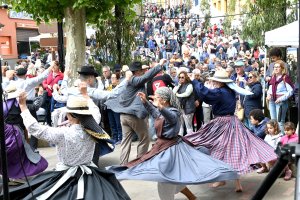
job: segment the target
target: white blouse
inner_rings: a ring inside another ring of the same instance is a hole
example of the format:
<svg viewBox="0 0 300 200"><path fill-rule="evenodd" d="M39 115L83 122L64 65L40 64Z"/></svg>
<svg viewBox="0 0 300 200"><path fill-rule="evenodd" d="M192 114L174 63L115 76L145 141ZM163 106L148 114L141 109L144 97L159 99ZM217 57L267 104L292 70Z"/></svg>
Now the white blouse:
<svg viewBox="0 0 300 200"><path fill-rule="evenodd" d="M70 166L75 166L85 164L89 164L92 160L95 146L95 142L91 136L85 132L82 126L78 124L67 127L62 127L56 128L43 125L39 124L36 119L32 117L28 109L21 113L23 120L25 126L30 134L38 138L52 143L56 145L57 151L58 160L65 165Z"/></svg>

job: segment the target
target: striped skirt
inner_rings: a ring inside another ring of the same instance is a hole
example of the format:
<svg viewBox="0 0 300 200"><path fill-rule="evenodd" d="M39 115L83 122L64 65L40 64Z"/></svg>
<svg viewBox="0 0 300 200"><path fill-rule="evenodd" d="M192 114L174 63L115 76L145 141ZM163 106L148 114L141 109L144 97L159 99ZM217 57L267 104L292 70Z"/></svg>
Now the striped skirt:
<svg viewBox="0 0 300 200"><path fill-rule="evenodd" d="M235 116L222 116L214 119L200 128L197 132L193 132L186 135L184 139L191 143L194 147L199 147L203 146L210 150L211 156L222 161L223 161L233 167L240 175L248 173L254 170L251 165L258 163L265 163L277 159L277 155L275 154L274 149L244 126L244 124Z"/></svg>

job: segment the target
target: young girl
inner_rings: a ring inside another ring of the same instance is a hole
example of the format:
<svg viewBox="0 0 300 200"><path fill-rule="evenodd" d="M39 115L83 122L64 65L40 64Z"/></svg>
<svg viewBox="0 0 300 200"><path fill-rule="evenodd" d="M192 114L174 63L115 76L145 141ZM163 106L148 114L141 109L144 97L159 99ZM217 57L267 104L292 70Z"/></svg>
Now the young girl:
<svg viewBox="0 0 300 200"><path fill-rule="evenodd" d="M279 125L277 121L275 120L271 120L266 123L266 128L265 132L266 134L265 139L264 139L266 143L267 143L275 149L276 149L277 146L280 140L282 135L280 133ZM269 170L268 168L274 164L274 161L271 161L267 163L261 163L261 168L257 170L257 173L261 174L262 173L268 172ZM268 167L267 166L268 164Z"/></svg>
<svg viewBox="0 0 300 200"><path fill-rule="evenodd" d="M295 131L296 130L295 127L294 123L290 122L286 122L284 125L284 130L285 136L282 137L280 141L282 144L283 145L291 143L297 143L298 141L298 136ZM288 181L289 180L292 178L292 172L289 167L289 165L287 165L285 169L285 175L284 180Z"/></svg>

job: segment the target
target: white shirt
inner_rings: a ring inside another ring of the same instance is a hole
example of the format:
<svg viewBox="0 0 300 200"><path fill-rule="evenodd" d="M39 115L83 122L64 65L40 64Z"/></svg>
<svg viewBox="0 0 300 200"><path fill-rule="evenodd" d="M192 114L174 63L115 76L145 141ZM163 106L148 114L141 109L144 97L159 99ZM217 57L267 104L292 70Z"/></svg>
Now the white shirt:
<svg viewBox="0 0 300 200"><path fill-rule="evenodd" d="M39 124L36 119L32 117L28 109L21 113L23 120L25 126L30 134L38 138L55 144L56 145L58 160L62 163L68 166L75 166L85 164L89 164L92 160L94 152L95 144L94 139L88 134L84 130L81 125L77 124L69 127L63 127L55 128Z"/></svg>
<svg viewBox="0 0 300 200"><path fill-rule="evenodd" d="M267 134L265 137L264 141L266 142L275 149L276 149L277 146L280 141L281 137L281 136L280 134L274 135Z"/></svg>
<svg viewBox="0 0 300 200"><path fill-rule="evenodd" d="M27 94L27 99L33 101L35 97L35 87L42 83L43 80L47 78L49 74L49 70L45 70L44 72L36 77L31 78L23 79L18 78L16 81L12 81L16 86L17 89L25 90L25 91Z"/></svg>

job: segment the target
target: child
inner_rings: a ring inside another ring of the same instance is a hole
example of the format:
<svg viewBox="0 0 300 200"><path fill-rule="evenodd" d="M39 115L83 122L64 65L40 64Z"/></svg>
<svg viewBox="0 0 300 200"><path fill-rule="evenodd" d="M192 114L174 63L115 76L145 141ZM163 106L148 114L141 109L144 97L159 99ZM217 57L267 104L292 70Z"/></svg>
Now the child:
<svg viewBox="0 0 300 200"><path fill-rule="evenodd" d="M250 123L252 124L251 129L254 133L254 134L262 139L264 139L266 135L266 125L269 120L269 118L265 117L264 114L261 109L254 109L249 113Z"/></svg>
<svg viewBox="0 0 300 200"><path fill-rule="evenodd" d="M298 141L298 136L295 131L296 130L295 127L294 123L290 122L286 122L284 125L284 130L285 136L282 137L280 141L282 144L283 145L291 143L297 143ZM292 178L292 172L289 167L288 164L285 169L285 175L284 180L288 181L289 180Z"/></svg>
<svg viewBox="0 0 300 200"><path fill-rule="evenodd" d="M281 138L281 136L278 122L277 121L272 119L266 123L265 134L266 132L265 140L264 138L265 142L266 142L275 149L276 149L277 146ZM264 173L269 171L269 170L267 166L267 163L269 167L273 165L274 163L274 161L270 161L272 162L265 163L261 163L261 168L257 170L257 173Z"/></svg>

